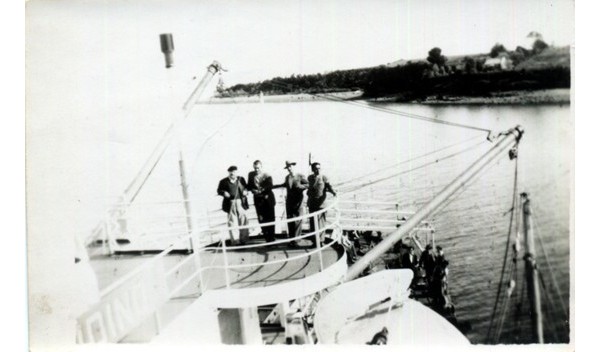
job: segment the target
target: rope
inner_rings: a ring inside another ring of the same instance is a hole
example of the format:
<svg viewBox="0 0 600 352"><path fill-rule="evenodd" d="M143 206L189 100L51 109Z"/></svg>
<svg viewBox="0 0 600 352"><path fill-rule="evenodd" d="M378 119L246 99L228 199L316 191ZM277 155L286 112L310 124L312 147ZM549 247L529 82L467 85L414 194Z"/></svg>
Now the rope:
<svg viewBox="0 0 600 352"><path fill-rule="evenodd" d="M491 134L491 130L475 126L448 121L438 120L438 119L427 116L398 111L391 109L382 107L378 107L360 103L355 101L351 101L330 95L315 93L306 93L306 94L332 101L345 103L351 105L383 112L414 119L451 126L479 131ZM282 88L288 88L289 84L280 84L272 82L265 82L266 84Z"/></svg>
<svg viewBox="0 0 600 352"><path fill-rule="evenodd" d="M509 227L507 235L505 251L501 273L501 277L499 282L491 320L488 329L485 339L489 341L491 331L494 321L497 310L499 300L502 287L502 283L504 279L504 275L510 247L510 240L512 235L513 227L513 223L515 212L517 206L518 192L518 188L517 184L518 178L518 157L515 161L514 177L513 186L513 194L512 207L510 213Z"/></svg>

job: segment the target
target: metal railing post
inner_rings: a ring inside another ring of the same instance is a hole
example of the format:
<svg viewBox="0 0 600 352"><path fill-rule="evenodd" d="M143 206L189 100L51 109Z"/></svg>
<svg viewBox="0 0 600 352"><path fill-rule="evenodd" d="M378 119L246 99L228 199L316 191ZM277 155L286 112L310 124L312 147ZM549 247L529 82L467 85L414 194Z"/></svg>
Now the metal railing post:
<svg viewBox="0 0 600 352"><path fill-rule="evenodd" d="M107 245L109 255L111 255L115 253L115 249L113 247L113 242L111 237L110 222L110 216L108 212L108 210L105 216L104 227L106 235L106 247Z"/></svg>
<svg viewBox="0 0 600 352"><path fill-rule="evenodd" d="M227 254L226 240L222 240L223 253L224 259L224 266L226 283L226 287L229 289L230 289L230 283L229 268Z"/></svg>
<svg viewBox="0 0 600 352"><path fill-rule="evenodd" d="M354 204L355 210L358 210L358 205L356 193L354 195L353 193ZM358 212L355 212L355 219L358 219L359 217ZM357 223L355 223L355 225L360 225Z"/></svg>
<svg viewBox="0 0 600 352"><path fill-rule="evenodd" d="M201 295L204 291L203 282L202 272L203 273L201 260L200 253L200 249L198 241L194 241L191 243L195 246L192 249L193 251L191 255L195 256L194 258L195 266L196 264L196 269L198 272L200 283L200 293ZM200 233L202 232L198 232L198 236Z"/></svg>
<svg viewBox="0 0 600 352"><path fill-rule="evenodd" d="M315 233L316 249L317 247L318 252L320 267L320 271L323 271L324 269L322 254L321 247L321 231L319 226L318 219L319 214L315 214L313 217Z"/></svg>
<svg viewBox="0 0 600 352"><path fill-rule="evenodd" d="M153 317L154 315L154 320L155 328L157 332L157 334L160 333L162 326L161 321L158 310L154 312Z"/></svg>
<svg viewBox="0 0 600 352"><path fill-rule="evenodd" d="M337 227L339 232L337 238L338 243L341 243L341 238L342 233L341 233L343 230L341 226L341 212L339 208L339 201L337 198L335 204L334 208L336 216L335 219L335 223Z"/></svg>

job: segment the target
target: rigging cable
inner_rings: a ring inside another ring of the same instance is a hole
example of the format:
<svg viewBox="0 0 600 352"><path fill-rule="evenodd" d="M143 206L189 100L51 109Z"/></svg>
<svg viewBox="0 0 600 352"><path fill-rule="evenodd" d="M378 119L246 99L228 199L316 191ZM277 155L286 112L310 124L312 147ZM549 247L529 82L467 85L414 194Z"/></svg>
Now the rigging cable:
<svg viewBox="0 0 600 352"><path fill-rule="evenodd" d="M504 302L504 306L499 325L496 332L495 343L499 343L503 328L511 297L513 291L516 286L516 276L518 272L518 259L520 248L520 234L519 230L520 224L520 216L521 212L517 210L520 208L513 208L513 211L516 211L516 215L515 228L517 229L514 243L513 244L513 258L512 258L508 276L510 279L507 291L507 297ZM524 292L522 290L521 294Z"/></svg>
<svg viewBox="0 0 600 352"><path fill-rule="evenodd" d="M383 112L405 117L435 123L451 126L464 128L487 133L489 138L491 135L491 130L476 126L441 120L432 117L416 114L408 113L387 108L368 105L369 104L363 104L356 101L348 100L337 97L331 95L315 93L306 93L306 94L326 99L331 101L340 102L351 105ZM290 86L286 84L280 84L273 82L266 82L262 84L266 84L281 88L287 88Z"/></svg>
<svg viewBox="0 0 600 352"><path fill-rule="evenodd" d="M521 237L519 230L521 221L521 212L516 209L517 215L516 214L515 228L517 229L516 233L515 240L512 247L513 249L513 257L511 263L512 269L511 269L509 285L515 284L510 288L512 294L512 290L516 287L517 276L519 269L519 253L520 249ZM498 328L496 337L495 341L497 344L500 340L500 336L504 327L504 320L506 316L507 311L505 311L502 316L501 322ZM507 299L510 300L510 293ZM520 292L523 294L523 291ZM523 296L520 297L523 298Z"/></svg>
<svg viewBox="0 0 600 352"><path fill-rule="evenodd" d="M491 164L486 166L486 170L481 172L481 173L470 180L467 183L463 184L460 190L452 196L442 203L436 211L430 215L431 218L440 213L448 206L454 202L467 190L490 170L492 165ZM444 188L447 186L441 186Z"/></svg>
<svg viewBox="0 0 600 352"><path fill-rule="evenodd" d="M496 335L494 341L496 344L498 343L502 333L503 327L508 310L511 297L512 297L512 293L516 285L515 280L511 279L509 282L508 287L506 291L506 298L503 302L502 311L500 318L500 322L496 331ZM509 272L509 277L514 276L516 272L516 261L511 261Z"/></svg>
<svg viewBox="0 0 600 352"><path fill-rule="evenodd" d="M522 322L522 313L521 315L524 305L526 293L525 295L526 284L525 286L525 279L521 284L521 290L519 298L520 298L519 302L517 304L517 309L515 313L516 327L514 330L516 331L516 337L517 337L514 342L518 342L519 337L520 337Z"/></svg>
<svg viewBox="0 0 600 352"><path fill-rule="evenodd" d="M542 273L540 272L538 267L538 270L541 286L544 293L544 296L546 300L546 312L549 313L550 309L549 310L549 305L555 306L554 302L551 298L548 290L545 284ZM559 341L559 339L557 335L557 330L555 327L554 323L554 319L546 319L545 321L548 323L550 331L555 339L555 341ZM549 329L544 329L544 330L548 330Z"/></svg>
<svg viewBox="0 0 600 352"><path fill-rule="evenodd" d="M509 227L507 235L505 251L501 275L497 290L496 297L492 313L492 317L488 329L487 334L485 339L489 341L492 328L496 314L502 288L502 285L506 268L506 265L510 248L510 242L512 234L513 228L513 223L515 212L517 208L518 192L518 158L516 158L514 171L513 192L512 209L511 207L510 214Z"/></svg>
<svg viewBox="0 0 600 352"><path fill-rule="evenodd" d="M553 268L549 260L549 257L546 251L544 244L539 235L539 228L536 220L534 216L532 216L533 224L538 234L537 238L543 253L546 263L548 266L553 286L558 296L560 305L563 312L567 320L569 319L569 315L565 304L562 292L559 287L558 282L555 276Z"/></svg>
<svg viewBox="0 0 600 352"><path fill-rule="evenodd" d="M193 176L198 159L200 156L203 150L209 141L213 138L235 118L236 114L239 110L240 106L236 100L233 97L232 100L236 106L236 109L231 113L229 118L220 126L212 133L207 137L196 153L195 157L194 157L190 173Z"/></svg>
<svg viewBox="0 0 600 352"><path fill-rule="evenodd" d="M484 143L484 140L474 146L460 150L454 153L439 158L430 162L417 166L417 167L406 170L387 176L371 181L357 185L347 189L341 188L340 191L347 192L354 192L362 188L378 183L391 179L400 175L404 174L432 165L436 164L442 161L450 159L464 153L472 150L472 148Z"/></svg>
<svg viewBox="0 0 600 352"><path fill-rule="evenodd" d="M409 163L442 151L471 141L478 138L478 136L476 136L466 140L449 145L436 150L419 155L409 159L404 160L395 164L387 166L381 169L376 170L367 174L362 175L348 180L343 181L335 185L337 187L344 186L355 181L359 180L364 178L387 170L392 169L403 164Z"/></svg>

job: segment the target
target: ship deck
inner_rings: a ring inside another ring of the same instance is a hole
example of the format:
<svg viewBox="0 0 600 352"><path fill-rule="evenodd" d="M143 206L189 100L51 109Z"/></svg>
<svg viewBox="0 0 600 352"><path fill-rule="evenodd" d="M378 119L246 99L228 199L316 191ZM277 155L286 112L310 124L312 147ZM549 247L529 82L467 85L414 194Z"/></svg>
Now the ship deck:
<svg viewBox="0 0 600 352"><path fill-rule="evenodd" d="M229 268L230 288L241 288L264 287L294 280L302 279L320 271L320 262L319 253L306 254L312 250L309 240L300 240L297 248L291 248L284 244L256 248L235 250L227 248L227 263L229 267L241 265L253 265L248 267ZM151 254L119 254L111 256L98 255L91 258L90 263L97 276L99 287L101 291L112 283L120 279L153 257ZM202 275L204 289L226 289L225 274L225 258L220 247L211 247L199 253L202 267L206 268ZM320 252L323 262L323 266L326 267L336 262L340 256L339 252L332 248L326 248ZM165 270L175 266L189 256L189 254L172 254L164 258ZM263 239L259 237L250 238L248 245L263 243ZM184 290L181 295L189 294L192 289ZM279 263L269 264L279 260L286 260Z"/></svg>
<svg viewBox="0 0 600 352"><path fill-rule="evenodd" d="M203 248L198 254L200 265L203 269L201 274L186 282L195 268L193 265L182 263L186 261L192 264L196 261L188 259L195 254L170 254L163 257L160 265L166 273L178 267L174 273L168 275L168 287L176 287L182 284L182 288L159 309L160 325L166 326L172 322L208 290L221 290L228 291L227 278L229 282L229 289L244 289L268 287L297 281L317 273L339 261L344 252L333 246L316 252L308 240L300 239L297 247L291 248L285 243L274 244L270 246L236 250L227 246L227 264L222 248L216 245ZM90 263L97 276L100 291L110 290L111 285L126 278L131 273L155 258L156 254L123 253L110 256L102 255L95 255L90 258ZM148 321L132 331L122 342L148 342L157 334L154 322ZM247 245L262 244L265 240L260 237L251 237ZM285 235L279 235L277 239L282 239ZM280 331L276 331L275 336L280 335ZM271 340L266 338L265 342Z"/></svg>

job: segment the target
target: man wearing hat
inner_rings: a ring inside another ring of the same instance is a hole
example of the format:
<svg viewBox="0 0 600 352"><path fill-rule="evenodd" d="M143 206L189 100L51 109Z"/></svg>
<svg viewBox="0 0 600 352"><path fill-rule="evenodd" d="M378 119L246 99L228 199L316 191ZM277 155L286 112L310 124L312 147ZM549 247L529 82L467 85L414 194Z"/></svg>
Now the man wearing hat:
<svg viewBox="0 0 600 352"><path fill-rule="evenodd" d="M229 174L226 178L220 180L217 190L218 194L223 197L222 206L222 210L228 214L228 227L247 226L248 222L242 200L246 197L247 191L247 185L245 179L242 177L237 176L237 166L230 166L227 170ZM247 229L233 230L230 231L230 240L232 245L234 245L238 242L243 245L249 238L249 230Z"/></svg>
<svg viewBox="0 0 600 352"><path fill-rule="evenodd" d="M260 160L256 160L253 164L254 171L251 171L248 176L248 189L253 193L254 203L259 223L267 223L275 221L275 207L276 203L274 194L272 190L273 186L272 176L262 170L262 163ZM269 225L267 226L262 226L261 229L266 241L271 242L275 240L275 225Z"/></svg>
<svg viewBox="0 0 600 352"><path fill-rule="evenodd" d="M438 245L439 246L436 246L437 255L436 256L436 265L441 265L441 264L445 259L445 255L442 247Z"/></svg>
<svg viewBox="0 0 600 352"><path fill-rule="evenodd" d="M298 217L302 215L303 192L308 186L308 182L304 175L295 172L294 169L296 162L286 161L284 169L288 170L288 174L285 179L284 183L276 186L273 188L285 187L287 192L286 201L286 213L288 219ZM300 220L288 222L288 232L290 237L297 237L301 235L302 227L302 221ZM297 242L290 242L290 246L296 246Z"/></svg>
<svg viewBox="0 0 600 352"><path fill-rule="evenodd" d="M336 193L329 182L327 177L320 172L321 166L319 162L315 162L311 164L312 174L308 176L308 189L307 193L308 199L307 204L310 213L316 212L324 208L324 204L326 199L326 192L330 192L335 197ZM316 223L317 222L319 230L324 229L326 218L325 212L317 215ZM310 219L310 231L312 232L316 231L315 220L312 216ZM319 232L319 240L322 241L323 237L323 232ZM313 241L313 245L316 245L314 237L309 238Z"/></svg>

